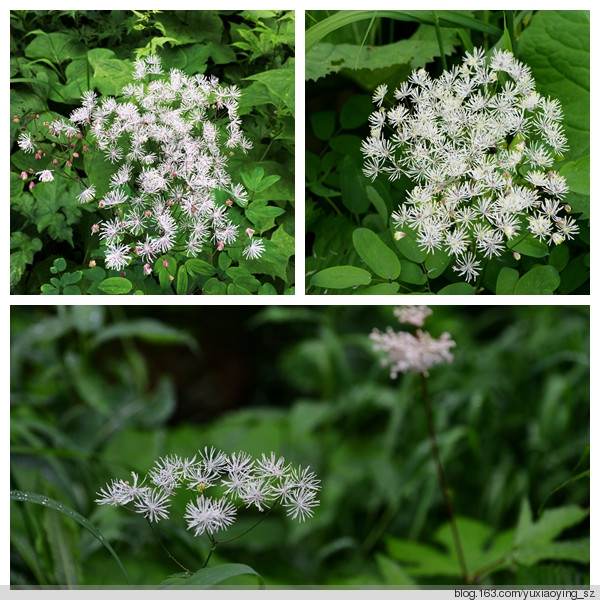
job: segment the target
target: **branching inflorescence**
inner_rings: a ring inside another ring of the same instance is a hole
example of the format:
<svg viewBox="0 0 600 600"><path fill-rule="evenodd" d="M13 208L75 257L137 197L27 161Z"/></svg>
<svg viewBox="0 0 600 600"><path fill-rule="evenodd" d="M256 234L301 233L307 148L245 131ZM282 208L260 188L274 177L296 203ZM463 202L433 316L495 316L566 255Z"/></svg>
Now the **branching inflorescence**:
<svg viewBox="0 0 600 600"><path fill-rule="evenodd" d="M418 244L429 252L442 249L456 260L454 269L468 281L476 279L480 271L481 257L488 259L501 255L520 232L528 232L546 244L558 244L578 234L578 225L566 214L571 210L565 202L569 189L565 178L552 169L555 159L560 158L569 147L561 123L563 116L560 102L538 94L530 69L507 51L495 51L490 57L476 47L472 54L466 53L461 66L455 66L434 80L424 69L416 70L394 93L395 104L389 108L383 106L388 89L385 84L378 87L372 98L378 109L369 116L370 136L361 144L365 159L364 174L373 180L381 173L393 181L404 175L416 183L393 216L399 238L406 234L405 225L415 231Z"/></svg>
<svg viewBox="0 0 600 600"><path fill-rule="evenodd" d="M132 82L123 88L119 100L109 96L99 97L91 91L83 95L82 106L72 112L69 120L59 119L49 123L50 133L58 137L91 139L113 170L108 191L100 198L96 197L96 185L91 181L78 197L83 204L97 199L99 207L110 211L111 215L91 228L105 243L106 267L123 270L135 256L145 262L145 272L150 272L150 266L157 257L173 249L195 258L208 244L219 250L238 242L244 247L243 253L246 258L259 258L265 248L261 239L252 239L254 231L248 227L243 233L228 210L235 204L245 208L249 201L247 192L241 184L233 182L227 169L228 155L238 148L245 152L253 146L242 132L238 110L239 88L222 84L217 78L203 75L189 76L176 68L164 73L157 55L135 61ZM20 148L30 152L31 138L19 140Z"/></svg>
<svg viewBox="0 0 600 600"><path fill-rule="evenodd" d="M98 492L97 503L118 506L133 504L133 510L152 522L168 519L171 499L181 487L193 496L187 504L184 518L195 537L206 533L210 536L229 527L235 520L238 508L242 506L264 512L280 505L284 507L288 516L301 522L313 516L314 508L320 504L317 494L321 487L320 482L309 468L295 467L273 453L256 460L245 452L228 455L211 447L205 449L191 459L169 456L157 459L155 465L141 481L138 474L131 472L132 481L113 480Z"/></svg>

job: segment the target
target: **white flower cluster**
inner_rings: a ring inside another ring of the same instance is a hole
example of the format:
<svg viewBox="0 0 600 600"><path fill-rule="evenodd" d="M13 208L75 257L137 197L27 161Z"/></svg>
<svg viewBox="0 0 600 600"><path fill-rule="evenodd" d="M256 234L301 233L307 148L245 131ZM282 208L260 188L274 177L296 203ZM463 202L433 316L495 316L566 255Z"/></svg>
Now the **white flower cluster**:
<svg viewBox="0 0 600 600"><path fill-rule="evenodd" d="M302 522L313 515L313 509L320 503L316 496L321 487L320 482L309 468L295 467L273 453L256 460L245 452L229 454L206 447L191 459L169 456L158 459L146 477L139 481L139 475L132 472L132 481L113 480L98 493L97 503L123 506L133 502L134 510L153 522L169 518L170 499L178 488L187 488L194 496L187 504L184 518L196 537L206 532L211 536L234 523L239 505L252 506L262 512L280 504L287 509L287 515ZM208 488L221 489L213 495Z"/></svg>
<svg viewBox="0 0 600 600"><path fill-rule="evenodd" d="M453 362L453 357L450 351L456 344L451 338L450 333L443 333L441 337L437 339L420 329L426 317L433 313L426 306L412 307L407 306L395 309L394 313L401 323L409 323L417 328L415 334L404 331L394 331L390 326L383 332L374 328L369 337L374 343L373 347L375 351L381 351L386 354L381 360L382 366L390 366L390 375L392 379L396 379L399 372L412 372L421 373L427 376L430 368L438 364Z"/></svg>
<svg viewBox="0 0 600 600"><path fill-rule="evenodd" d="M50 123L50 132L56 135L64 132L69 138L77 131L71 123L89 130L104 158L115 166L108 192L99 201L99 207L113 210L113 217L94 226L106 244L107 268L122 269L137 255L148 265L159 255L176 248L195 258L209 241L220 251L238 239L240 227L229 218L228 209L235 203L243 207L248 203L247 192L241 184L233 184L227 169L228 153L239 146L245 153L252 145L242 132L240 118L237 113L240 90L235 86L222 85L217 78L203 75L189 76L175 68L164 74L158 56L149 56L134 63L133 82L122 89L121 100L106 96L99 99L93 91L84 94L81 107L71 113L69 122L58 120ZM247 228L244 256L257 259L265 249L261 240L252 240L253 231ZM89 202L96 197L95 185L91 185L78 196L79 202ZM225 203L216 200L214 190L224 190L230 197Z"/></svg>
<svg viewBox="0 0 600 600"><path fill-rule="evenodd" d="M561 122L563 117L560 102L538 94L530 69L507 51L495 50L490 57L477 47L472 54L467 53L461 66L456 66L434 79L423 69L414 71L394 93L395 104L389 109L382 106L388 90L385 84L375 90L372 101L379 107L369 118L371 135L361 144L365 159L364 174L373 180L382 172L392 181L405 175L417 184L392 216L398 229L406 225L416 231L418 244L429 252L442 248L456 260L454 269L469 282L478 276L481 255L488 259L503 254L507 242L523 229L547 244L559 244L579 232L573 218L561 214L570 210L564 203L569 190L566 179L551 169L557 157L561 158L568 147Z"/></svg>

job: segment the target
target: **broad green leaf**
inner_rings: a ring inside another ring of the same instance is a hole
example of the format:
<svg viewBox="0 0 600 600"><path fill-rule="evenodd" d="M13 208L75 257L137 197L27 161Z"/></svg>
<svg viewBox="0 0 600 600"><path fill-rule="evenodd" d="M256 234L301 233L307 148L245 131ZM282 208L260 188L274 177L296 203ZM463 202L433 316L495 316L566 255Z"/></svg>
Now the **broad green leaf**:
<svg viewBox="0 0 600 600"><path fill-rule="evenodd" d="M515 285L519 277L519 273L517 270L507 267L503 267L500 271L496 283L496 289L495 291L497 295L510 295L514 294Z"/></svg>
<svg viewBox="0 0 600 600"><path fill-rule="evenodd" d="M338 289L350 288L359 285L368 285L371 281L371 276L369 272L360 268L352 266L338 266L324 269L311 277L310 285L327 288Z"/></svg>
<svg viewBox="0 0 600 600"><path fill-rule="evenodd" d="M589 253L578 256L569 263L560 274L561 281L558 289L561 294L569 294L575 291L589 279L590 273L589 261L590 257Z"/></svg>
<svg viewBox="0 0 600 600"><path fill-rule="evenodd" d="M257 229L260 234L274 227L276 218L285 213L285 209L268 204L268 201L264 200L256 200L251 202L245 212L246 217Z"/></svg>
<svg viewBox="0 0 600 600"><path fill-rule="evenodd" d="M363 228L358 228L353 233L353 243L355 248L359 255L370 268L379 276L385 279L394 280L400 275L401 269L400 261L394 252L388 248L374 232L369 229Z"/></svg>
<svg viewBox="0 0 600 600"><path fill-rule="evenodd" d="M340 169L340 187L342 194L342 200L345 206L352 212L358 214L364 213L368 209L370 202L365 190L365 180L359 167L351 156L344 156Z"/></svg>
<svg viewBox="0 0 600 600"><path fill-rule="evenodd" d="M87 52L87 59L91 68L92 78L92 86L98 89L100 93L114 96L119 94L124 86L132 81L132 63L126 60L118 59L113 51L105 48L95 48Z"/></svg>
<svg viewBox="0 0 600 600"><path fill-rule="evenodd" d="M366 192L367 196L377 211L383 223L387 223L389 215L388 214L388 209L386 204L375 188L370 185L366 185Z"/></svg>
<svg viewBox="0 0 600 600"><path fill-rule="evenodd" d="M427 277L420 266L412 261L402 259L400 260L401 268L401 272L399 278L399 280L409 284L424 285L427 281Z"/></svg>
<svg viewBox="0 0 600 600"><path fill-rule="evenodd" d="M257 583L263 583L262 577L253 569L247 565L234 563L229 563L213 567L201 569L189 577L175 577L166 579L160 584L159 589L162 589L174 586L206 588L211 588L230 580L243 575L251 575L257 577Z"/></svg>
<svg viewBox="0 0 600 600"><path fill-rule="evenodd" d="M406 572L397 562L382 554L379 553L375 556L378 567L384 578L385 585L395 586L400 585L412 586L416 585L416 581L407 574Z"/></svg>
<svg viewBox="0 0 600 600"><path fill-rule="evenodd" d="M569 263L570 252L568 246L564 244L560 244L562 245L554 246L549 256L548 263L556 269L560 273Z"/></svg>
<svg viewBox="0 0 600 600"><path fill-rule="evenodd" d="M541 258L549 255L549 251L548 246L531 235L529 234L515 245L511 247L512 251L518 252L523 255L532 257Z"/></svg>
<svg viewBox="0 0 600 600"><path fill-rule="evenodd" d="M203 288L204 293L211 295L223 295L227 294L227 285L213 276L204 283Z"/></svg>
<svg viewBox="0 0 600 600"><path fill-rule="evenodd" d="M399 290L400 285L396 282L386 283L388 282L367 286L369 287L361 288L352 293L355 295L390 295L397 294Z"/></svg>
<svg viewBox="0 0 600 600"><path fill-rule="evenodd" d="M425 260L425 268L428 279L434 279L442 275L448 266L452 261L452 257L444 251L440 249L437 249L432 252L427 254Z"/></svg>
<svg viewBox="0 0 600 600"><path fill-rule="evenodd" d="M551 294L559 285L561 280L557 270L553 267L549 265L536 266L524 274L516 283L514 289L514 294L526 294L530 295L537 294Z"/></svg>
<svg viewBox="0 0 600 600"><path fill-rule="evenodd" d="M161 12L157 20L163 26L163 35L176 40L181 44L189 44L201 42L212 42L216 44L220 43L223 30L223 23L219 15L215 12L207 10L191 10L187 11L167 11Z"/></svg>
<svg viewBox="0 0 600 600"><path fill-rule="evenodd" d="M473 295L475 292L473 286L465 282L456 282L458 283L453 283L446 286L439 291L437 295Z"/></svg>
<svg viewBox="0 0 600 600"><path fill-rule="evenodd" d="M112 295L127 294L132 290L132 282L123 277L109 277L98 284L99 290L106 294Z"/></svg>
<svg viewBox="0 0 600 600"><path fill-rule="evenodd" d="M185 265L187 270L190 275L199 275L210 276L214 275L217 271L215 267L207 262L200 259L192 259L194 258L186 260Z"/></svg>
<svg viewBox="0 0 600 600"><path fill-rule="evenodd" d="M525 28L520 37L520 59L530 67L536 82L536 88L539 93L560 100L564 113L564 126L570 149L566 156L570 160L589 155L590 151L590 12L583 10L540 10L534 14L529 26Z"/></svg>
<svg viewBox="0 0 600 600"><path fill-rule="evenodd" d="M58 511L73 519L88 531L109 551L119 566L128 585L129 579L125 570L118 556L112 547L99 530L87 519L69 507L48 497L39 494L17 490L11 490L10 495L11 500L38 504Z"/></svg>
<svg viewBox="0 0 600 600"><path fill-rule="evenodd" d="M590 219L590 156L584 156L577 160L564 164L560 170L560 174L566 178L570 191L566 200L574 213L581 213L584 219Z"/></svg>
<svg viewBox="0 0 600 600"><path fill-rule="evenodd" d="M281 68L279 69L266 71L244 78L247 79L257 81L265 86L276 104L282 104L290 110L292 116L294 116L295 106L295 88L294 69Z"/></svg>
<svg viewBox="0 0 600 600"><path fill-rule="evenodd" d="M411 261L417 263L422 263L426 260L427 254L418 244L416 240L415 232L407 226L402 227L397 230L405 236L396 240L396 244L401 254Z"/></svg>
<svg viewBox="0 0 600 600"><path fill-rule="evenodd" d="M239 261L239 265L245 267L250 273L269 275L273 277L278 277L287 283L293 280L293 266L290 260L295 253L295 241L294 237L288 234L284 225L280 225L272 234L270 239L264 239L265 253L257 260L251 260L240 257Z"/></svg>
<svg viewBox="0 0 600 600"><path fill-rule="evenodd" d="M340 124L343 129L355 129L364 125L368 120L369 115L375 110L370 96L362 94L355 94L348 99L342 107L340 114Z"/></svg>
<svg viewBox="0 0 600 600"><path fill-rule="evenodd" d="M74 34L70 33L69 34L57 32L49 33L38 31L35 38L29 43L25 49L25 55L30 58L43 58L51 60L54 64L60 64L65 61L79 58L85 54L85 47L77 38Z"/></svg>
<svg viewBox="0 0 600 600"><path fill-rule="evenodd" d="M185 295L188 290L188 273L185 265L181 265L178 270L177 274L176 285L176 291L178 295Z"/></svg>
<svg viewBox="0 0 600 600"><path fill-rule="evenodd" d="M332 109L310 113L309 118L314 135L321 140L328 140L332 135L335 129L335 113Z"/></svg>

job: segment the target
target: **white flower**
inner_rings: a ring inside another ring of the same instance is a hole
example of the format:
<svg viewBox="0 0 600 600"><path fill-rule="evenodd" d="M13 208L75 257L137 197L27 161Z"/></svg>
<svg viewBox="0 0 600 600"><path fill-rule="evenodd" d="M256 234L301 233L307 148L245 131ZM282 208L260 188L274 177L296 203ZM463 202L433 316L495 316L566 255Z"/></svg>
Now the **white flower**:
<svg viewBox="0 0 600 600"><path fill-rule="evenodd" d="M141 514L150 521L158 522L161 519L168 518L168 508L170 505L170 500L167 493L161 490L155 489L151 489L138 496L137 500L134 503L137 512Z"/></svg>
<svg viewBox="0 0 600 600"><path fill-rule="evenodd" d="M39 176L40 183L41 182L49 182L54 180L53 174L53 170L43 170L35 173Z"/></svg>
<svg viewBox="0 0 600 600"><path fill-rule="evenodd" d="M316 498L316 492L306 489L299 488L292 491L288 499L284 502L284 506L288 508L287 515L294 519L298 519L299 522L304 522L305 518L313 516L313 508L319 505L319 501Z"/></svg>
<svg viewBox="0 0 600 600"><path fill-rule="evenodd" d="M95 191L96 193L95 187L96 186L92 185L91 186L85 189L77 198L81 203L89 202L91 200L95 197Z"/></svg>
<svg viewBox="0 0 600 600"><path fill-rule="evenodd" d="M188 529L194 528L194 536L198 536L206 532L211 536L220 530L225 529L235 521L236 513L235 505L230 502L225 498L221 498L217 500L201 495L196 498L196 502L190 501L186 507L185 518L188 523Z"/></svg>
<svg viewBox="0 0 600 600"><path fill-rule="evenodd" d="M246 246L242 252L243 256L248 259L255 259L260 257L265 250L264 243L262 239L257 238L252 240L248 246Z"/></svg>
<svg viewBox="0 0 600 600"><path fill-rule="evenodd" d="M108 269L121 270L126 267L132 258L129 254L130 250L128 246L118 244L112 245L108 243L105 258L105 264Z"/></svg>
<svg viewBox="0 0 600 600"><path fill-rule="evenodd" d="M423 327L426 318L434 313L429 307L420 305L422 306L405 306L394 308L394 314L398 319L400 323L405 323L410 324L418 328Z"/></svg>
<svg viewBox="0 0 600 600"><path fill-rule="evenodd" d="M34 151L34 146L29 133L22 133L19 137L17 141L18 146L26 153L30 153Z"/></svg>

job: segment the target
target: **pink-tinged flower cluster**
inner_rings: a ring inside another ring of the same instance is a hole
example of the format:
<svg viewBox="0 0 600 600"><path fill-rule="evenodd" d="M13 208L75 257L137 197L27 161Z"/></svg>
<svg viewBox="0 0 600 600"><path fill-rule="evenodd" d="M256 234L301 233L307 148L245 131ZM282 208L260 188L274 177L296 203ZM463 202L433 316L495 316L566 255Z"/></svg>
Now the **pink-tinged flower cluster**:
<svg viewBox="0 0 600 600"><path fill-rule="evenodd" d="M249 259L259 258L264 250L261 240L246 240L234 206L246 207L249 201L248 194L242 185L233 182L228 169L229 154L236 148L245 153L253 146L242 130L238 107L241 91L237 87L223 84L216 78L203 75L190 76L177 69L164 73L158 57L149 56L135 62L132 82L123 88L119 98L99 97L93 92L85 92L82 105L71 113L70 122L55 119L48 127L53 135L80 134L95 141L95 147L113 169L108 190L99 198L94 184L88 186L77 198L82 204L94 200L110 213L100 229L108 222L115 233L106 238L107 267L123 266L126 257L138 256L147 264L169 251L180 251L191 257L198 256L203 249L212 247L221 250L235 243L245 247L244 256ZM17 143L26 153L34 148L30 137L24 133ZM115 261L115 248L119 248L121 260ZM142 247L144 254L134 251Z"/></svg>
<svg viewBox="0 0 600 600"><path fill-rule="evenodd" d="M369 337L373 342L373 349L384 354L381 360L382 366L389 366L391 379L397 379L398 373L415 372L428 376L430 368L439 364L450 363L454 360L450 350L456 346L449 333L443 333L440 338L434 338L427 332L419 328L423 326L426 317L432 314L431 310L423 306L399 307L394 311L400 322L411 324L417 328L414 334L406 331L396 331L389 326L384 332L374 328Z"/></svg>
<svg viewBox="0 0 600 600"><path fill-rule="evenodd" d="M205 448L189 460L175 455L159 458L147 475L140 482L138 474L132 472L132 481L113 480L98 493L97 503L123 506L133 502L134 510L151 521L169 518L170 499L182 488L194 496L187 503L184 517L188 528L197 536L206 533L210 536L228 527L235 521L238 509L253 507L262 513L278 505L285 507L288 516L301 522L312 516L319 502L316 495L321 488L320 482L308 467L296 467L272 452L257 459L244 452L227 454L214 448Z"/></svg>

